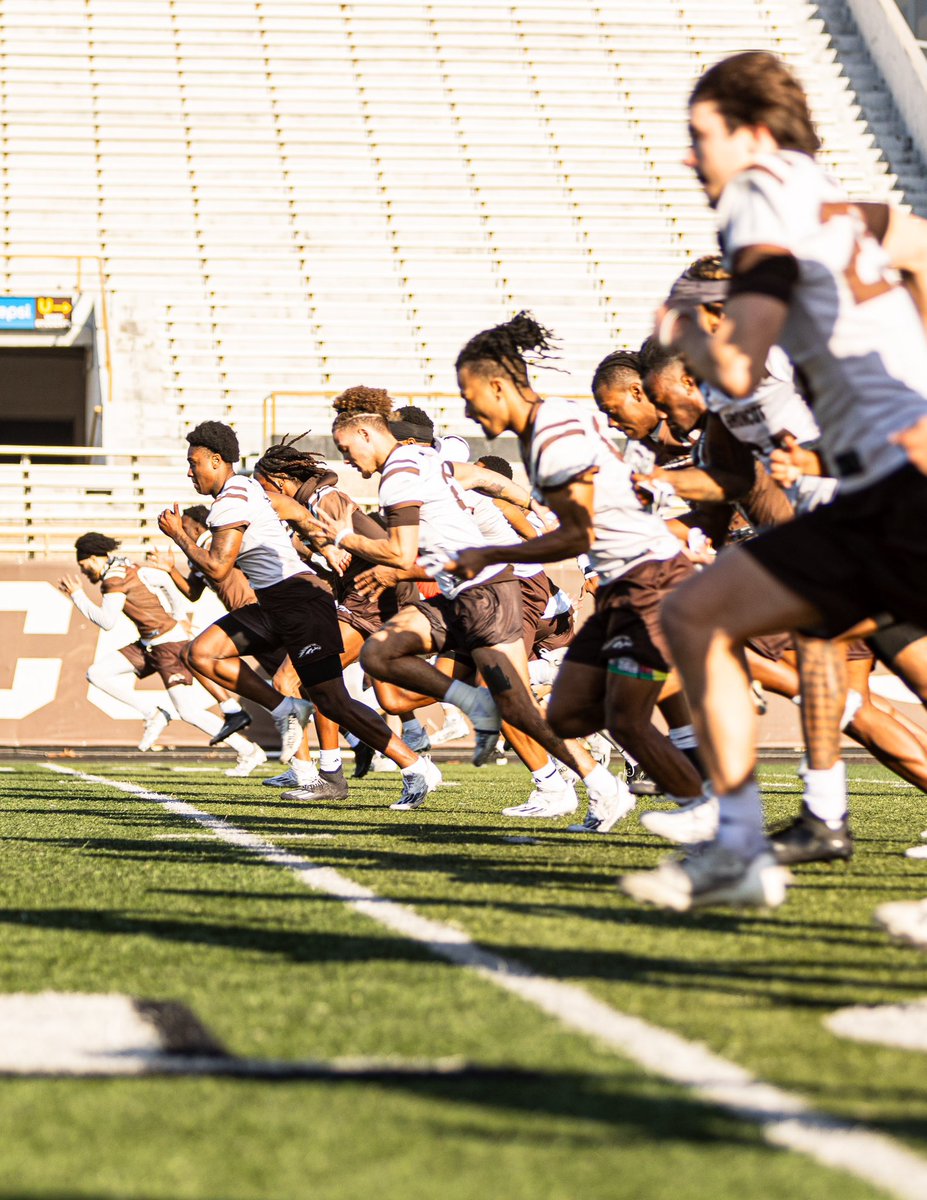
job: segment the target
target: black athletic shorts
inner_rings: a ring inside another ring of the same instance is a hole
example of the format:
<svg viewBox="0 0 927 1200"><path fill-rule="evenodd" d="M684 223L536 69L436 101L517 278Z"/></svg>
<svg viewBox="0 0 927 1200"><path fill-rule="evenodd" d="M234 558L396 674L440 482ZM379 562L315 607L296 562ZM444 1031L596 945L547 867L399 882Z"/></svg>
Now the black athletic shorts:
<svg viewBox="0 0 927 1200"><path fill-rule="evenodd" d="M257 603L237 610L216 622L233 640L241 653L257 657L282 650L289 656L302 684L307 688L340 677L342 673L340 657L344 650L334 600L330 590L313 575L299 574L269 587L256 589Z"/></svg>
<svg viewBox="0 0 927 1200"><path fill-rule="evenodd" d="M274 644L275 636L258 603L252 603L232 611L214 623L227 634L242 654L255 658L266 674L273 678L287 657L286 649L282 645Z"/></svg>
<svg viewBox="0 0 927 1200"><path fill-rule="evenodd" d="M819 624L802 631L811 636L834 638L863 620L888 612L898 620L927 625L927 478L913 466L907 466L871 486L856 493L839 494L831 502L780 526L765 531L741 547L786 587L814 605L822 615Z"/></svg>
<svg viewBox="0 0 927 1200"><path fill-rule="evenodd" d="M910 645L927 637L927 628L908 622L901 622L888 619L880 622L880 627L876 633L864 640L876 657L886 665L891 667L896 657Z"/></svg>
<svg viewBox="0 0 927 1200"><path fill-rule="evenodd" d="M466 655L482 648L513 643L523 639L522 600L520 582L508 571L487 582L465 590L452 600L440 595L416 602L412 606L425 614L431 627L433 647L437 652L447 654L457 653Z"/></svg>
<svg viewBox="0 0 927 1200"><path fill-rule="evenodd" d="M621 675L656 681L665 679L671 669L670 655L660 621L660 609L667 594L695 573L692 563L681 553L667 560L649 560L633 568L617 579L599 587L595 594L595 611L576 634L563 661L602 668Z"/></svg>

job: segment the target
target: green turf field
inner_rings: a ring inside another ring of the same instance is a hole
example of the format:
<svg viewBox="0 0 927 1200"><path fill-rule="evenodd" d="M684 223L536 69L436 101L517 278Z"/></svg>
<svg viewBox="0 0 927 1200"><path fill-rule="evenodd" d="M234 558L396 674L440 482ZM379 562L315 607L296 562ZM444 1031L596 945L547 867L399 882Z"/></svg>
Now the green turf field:
<svg viewBox="0 0 927 1200"><path fill-rule="evenodd" d="M504 991L303 885L291 874L221 842L156 804L9 758L0 779L3 815L0 866L0 992L109 992L184 1001L236 1055L287 1060L362 1055L437 1059L450 1056L514 1071L477 1078L272 1082L241 1079L1 1080L0 1088L0 1197L378 1200L571 1200L624 1197L870 1197L881 1194L857 1178L765 1144L758 1129L699 1102ZM870 922L876 903L927 894L927 864L901 856L927 825L925 798L876 767L851 767L858 851L850 867L801 869L787 905L772 914L671 916L637 907L617 894L614 877L667 852L631 818L611 836L593 841L567 835L562 823L526 826L499 816L502 806L525 798L527 775L519 768L445 767L445 776L461 786L441 789L419 813L392 814L396 776L372 776L353 788L350 803L303 809L253 780L226 780L220 771L194 772L165 756L139 762L67 761L70 766L175 796L470 934L481 945L583 987L612 1006L698 1041L783 1088L927 1153L927 1076L925 1055L839 1040L821 1019L839 1007L927 998L927 955L891 944ZM792 768L780 764L764 772L773 820L796 805Z"/></svg>

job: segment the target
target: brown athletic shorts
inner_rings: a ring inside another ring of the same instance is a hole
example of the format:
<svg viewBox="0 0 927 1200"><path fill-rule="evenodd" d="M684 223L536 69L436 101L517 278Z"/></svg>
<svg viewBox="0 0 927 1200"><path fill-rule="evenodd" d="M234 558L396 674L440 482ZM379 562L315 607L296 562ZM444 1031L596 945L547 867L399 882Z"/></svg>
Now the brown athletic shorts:
<svg viewBox="0 0 927 1200"><path fill-rule="evenodd" d="M342 676L340 657L344 650L334 598L330 590L314 574L297 574L270 587L255 589L259 606L274 639L272 649L284 646L303 686L309 687ZM239 617L244 610L239 610L230 617Z"/></svg>
<svg viewBox="0 0 927 1200"><path fill-rule="evenodd" d="M567 612L552 617L543 619L539 624L533 648L533 652L529 657L538 658L541 651L549 652L571 646L576 634L575 626L574 613L572 608Z"/></svg>
<svg viewBox="0 0 927 1200"><path fill-rule="evenodd" d="M792 635L784 633L750 639L746 642L747 647L753 650L762 657L774 662L780 662L786 652L794 652L796 648ZM869 660L874 657L873 652L862 639L855 639L846 644L846 654L848 661L863 660Z"/></svg>
<svg viewBox="0 0 927 1200"><path fill-rule="evenodd" d="M433 647L438 653L466 655L482 648L512 643L523 639L523 625L521 588L518 580L508 570L492 580L465 590L452 600L441 595L414 603L413 607L424 613L431 627Z"/></svg>
<svg viewBox="0 0 927 1200"><path fill-rule="evenodd" d="M543 619L543 614L551 597L549 582L545 573L541 571L535 575L527 578L516 576L521 589L522 611L522 635L529 657L532 652L537 636L538 629Z"/></svg>
<svg viewBox="0 0 927 1200"><path fill-rule="evenodd" d="M170 641L146 646L140 641L124 646L120 651L128 660L139 678L144 678L156 673L160 676L166 689L175 686L190 686L194 681L192 673L181 657L182 651L189 645L189 641Z"/></svg>
<svg viewBox="0 0 927 1200"><path fill-rule="evenodd" d="M660 608L665 595L694 574L693 564L681 553L663 562L651 560L633 568L618 579L597 589L593 614L575 635L564 661L606 669L617 674L652 680L664 680L671 669L671 660L660 622Z"/></svg>
<svg viewBox="0 0 927 1200"><path fill-rule="evenodd" d="M744 543L742 549L786 587L812 604L820 614L819 623L805 631L809 636L836 637L864 619L889 612L897 620L927 627L927 538L927 478L913 466L907 466L859 492L838 493L835 499L788 523L762 532L757 538Z"/></svg>

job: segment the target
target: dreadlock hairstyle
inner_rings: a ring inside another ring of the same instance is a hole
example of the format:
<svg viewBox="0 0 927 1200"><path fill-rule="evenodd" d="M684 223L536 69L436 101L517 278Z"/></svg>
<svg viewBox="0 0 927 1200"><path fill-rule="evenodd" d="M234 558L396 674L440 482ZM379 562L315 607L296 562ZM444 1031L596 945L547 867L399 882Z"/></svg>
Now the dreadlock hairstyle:
<svg viewBox="0 0 927 1200"><path fill-rule="evenodd" d="M240 449L237 435L231 427L220 422L209 421L201 423L185 435L191 447L201 446L218 455L226 462L230 464L238 461L240 457Z"/></svg>
<svg viewBox="0 0 927 1200"><path fill-rule="evenodd" d="M88 532L77 538L75 545L76 557L78 561L95 556L107 556L117 549L120 543L116 540L98 532Z"/></svg>
<svg viewBox="0 0 927 1200"><path fill-rule="evenodd" d="M302 483L310 479L319 478L332 473L326 460L322 457L298 448L295 443L308 435L304 432L289 439L285 438L268 448L254 466L254 473L266 477L282 476Z"/></svg>
<svg viewBox="0 0 927 1200"><path fill-rule="evenodd" d="M511 463L500 456L492 455L481 455L477 465L481 465L485 468L501 475L511 480L513 479L513 471Z"/></svg>
<svg viewBox="0 0 927 1200"><path fill-rule="evenodd" d="M684 277L702 281L719 281L730 280L731 276L729 271L725 268L721 255L705 255L695 260L689 265L684 273Z"/></svg>
<svg viewBox="0 0 927 1200"><path fill-rule="evenodd" d="M199 524L206 526L208 521L209 509L204 505L195 505L182 510L182 516L187 517Z"/></svg>
<svg viewBox="0 0 927 1200"><path fill-rule="evenodd" d="M347 389L334 398L333 404L336 414L332 431L361 423L369 424L388 432L388 423L393 411L393 401L386 390L358 385Z"/></svg>
<svg viewBox="0 0 927 1200"><path fill-rule="evenodd" d="M618 350L606 356L597 366L592 379L591 390L595 394L600 387L607 386L627 381L639 380L641 372L640 352L628 350Z"/></svg>
<svg viewBox="0 0 927 1200"><path fill-rule="evenodd" d="M529 311L522 310L508 321L478 333L467 342L458 354L455 365L457 370L464 366L485 376L494 367L501 367L518 388L528 387L528 367L551 363L556 357L556 338L552 331L541 325Z"/></svg>

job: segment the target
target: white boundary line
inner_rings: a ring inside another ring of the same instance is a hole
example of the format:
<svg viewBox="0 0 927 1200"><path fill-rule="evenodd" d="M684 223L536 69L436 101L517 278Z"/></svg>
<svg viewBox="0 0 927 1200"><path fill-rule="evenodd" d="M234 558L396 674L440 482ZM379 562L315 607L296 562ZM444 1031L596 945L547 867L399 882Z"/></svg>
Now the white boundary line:
<svg viewBox="0 0 927 1200"><path fill-rule="evenodd" d="M42 764L51 771L109 787L162 806L166 810L209 829L217 838L291 872L301 883L315 891L345 901L349 907L393 931L428 947L436 956L470 970L559 1020L565 1026L612 1048L651 1073L682 1086L700 1099L759 1126L769 1143L805 1154L827 1166L850 1173L904 1200L923 1200L927 1195L927 1160L889 1137L815 1109L803 1098L757 1079L745 1069L676 1034L608 1006L581 987L539 975L520 962L500 956L474 943L464 931L424 917L402 904L384 898L332 868L323 867L280 848L186 802L126 782L95 776L63 766Z"/></svg>

